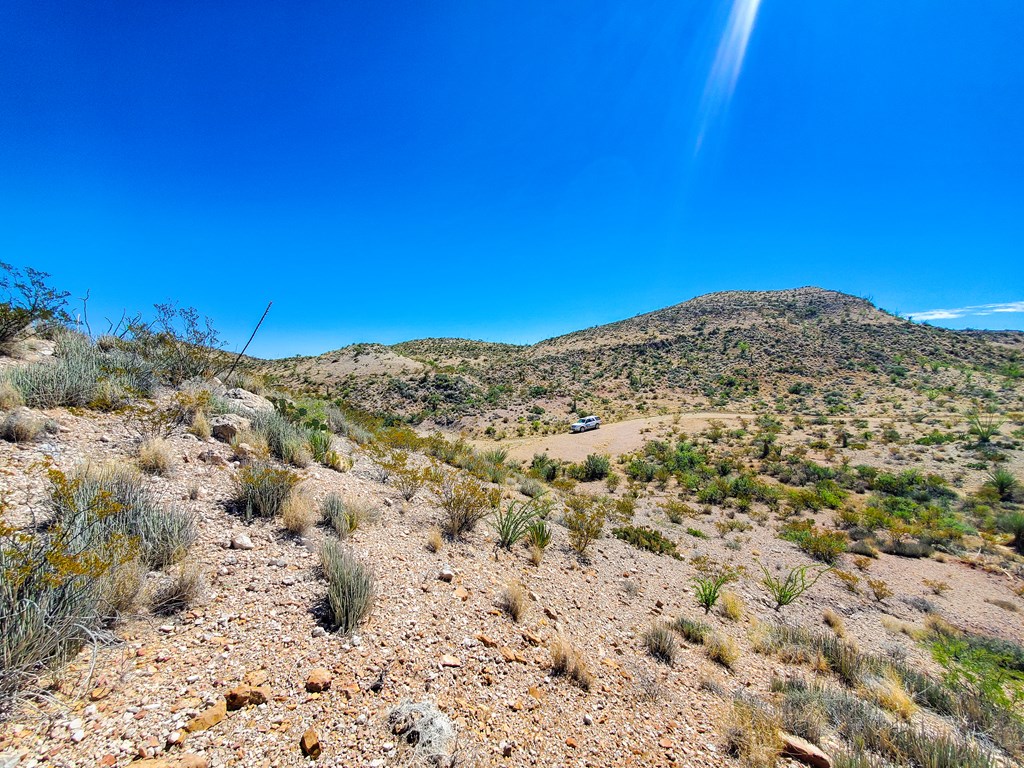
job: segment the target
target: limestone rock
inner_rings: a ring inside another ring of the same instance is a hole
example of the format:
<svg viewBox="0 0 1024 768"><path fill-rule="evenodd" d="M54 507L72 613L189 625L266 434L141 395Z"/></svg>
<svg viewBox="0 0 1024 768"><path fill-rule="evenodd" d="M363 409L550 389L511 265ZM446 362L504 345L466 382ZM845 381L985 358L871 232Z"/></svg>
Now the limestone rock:
<svg viewBox="0 0 1024 768"><path fill-rule="evenodd" d="M246 534L239 534L231 538L231 548L239 550L252 550L255 546L250 537Z"/></svg>
<svg viewBox="0 0 1024 768"><path fill-rule="evenodd" d="M239 388L233 388L224 393L223 398L228 404L231 410L244 417L251 418L259 412L267 412L275 410L273 404L267 399L263 397Z"/></svg>
<svg viewBox="0 0 1024 768"><path fill-rule="evenodd" d="M210 421L211 430L214 437L224 442L229 442L233 439L241 432L250 428L251 424L249 419L234 413L228 413L213 417Z"/></svg>

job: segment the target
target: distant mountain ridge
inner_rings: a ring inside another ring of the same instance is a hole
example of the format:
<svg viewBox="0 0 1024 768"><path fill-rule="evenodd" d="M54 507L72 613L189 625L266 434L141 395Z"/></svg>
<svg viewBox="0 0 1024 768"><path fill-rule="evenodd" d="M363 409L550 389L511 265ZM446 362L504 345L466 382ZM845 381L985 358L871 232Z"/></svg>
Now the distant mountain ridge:
<svg viewBox="0 0 1024 768"><path fill-rule="evenodd" d="M944 386L942 371L967 368L996 375L1002 370L1012 371L1024 357L1024 331L958 331L916 324L879 309L866 299L815 287L777 291L728 291L703 295L677 305L523 346L461 339L429 338L390 345L357 344L314 357L267 362L267 369L297 385L343 397L370 409L451 425L498 414L503 419L539 417L564 405L593 410L642 413L687 405L764 404L797 390L824 409L824 395L829 392L833 409L869 383L902 386L930 375L934 386Z"/></svg>

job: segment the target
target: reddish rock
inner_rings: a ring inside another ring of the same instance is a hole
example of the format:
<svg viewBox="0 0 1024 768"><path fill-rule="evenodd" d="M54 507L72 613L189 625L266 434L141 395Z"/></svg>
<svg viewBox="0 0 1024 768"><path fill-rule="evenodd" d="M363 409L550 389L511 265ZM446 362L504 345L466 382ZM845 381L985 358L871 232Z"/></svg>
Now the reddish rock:
<svg viewBox="0 0 1024 768"><path fill-rule="evenodd" d="M309 673L305 682L305 691L312 693L317 693L329 690L333 681L333 677L330 671L324 668L316 668Z"/></svg>
<svg viewBox="0 0 1024 768"><path fill-rule="evenodd" d="M815 745L804 739L792 734L781 732L780 737L783 743L782 754L816 768L831 768L832 764L830 757Z"/></svg>

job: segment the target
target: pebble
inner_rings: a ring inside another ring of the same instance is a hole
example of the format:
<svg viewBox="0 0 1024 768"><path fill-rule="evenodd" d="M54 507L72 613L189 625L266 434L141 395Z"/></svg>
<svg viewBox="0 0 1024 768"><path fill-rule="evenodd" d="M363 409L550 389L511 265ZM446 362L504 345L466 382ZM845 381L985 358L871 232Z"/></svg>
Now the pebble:
<svg viewBox="0 0 1024 768"><path fill-rule="evenodd" d="M239 534L231 538L231 548L239 550L253 550L255 547L250 537L246 534Z"/></svg>

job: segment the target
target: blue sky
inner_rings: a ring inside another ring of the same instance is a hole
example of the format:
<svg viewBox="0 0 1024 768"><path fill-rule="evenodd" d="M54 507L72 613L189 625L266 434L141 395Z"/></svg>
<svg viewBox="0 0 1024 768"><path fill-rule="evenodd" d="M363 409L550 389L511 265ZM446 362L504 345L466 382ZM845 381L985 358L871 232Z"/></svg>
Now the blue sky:
<svg viewBox="0 0 1024 768"><path fill-rule="evenodd" d="M1024 327L1024 55L1024 4L1016 0L791 0L579 2L173 3L7 1L0 16L0 260L44 269L77 297L90 290L93 322L172 298L212 316L232 347L242 343L269 299L275 305L252 350L266 356L313 353L355 342L452 335L524 343L651 310L714 290L782 288L813 284L871 297L879 306L955 327Z"/></svg>

